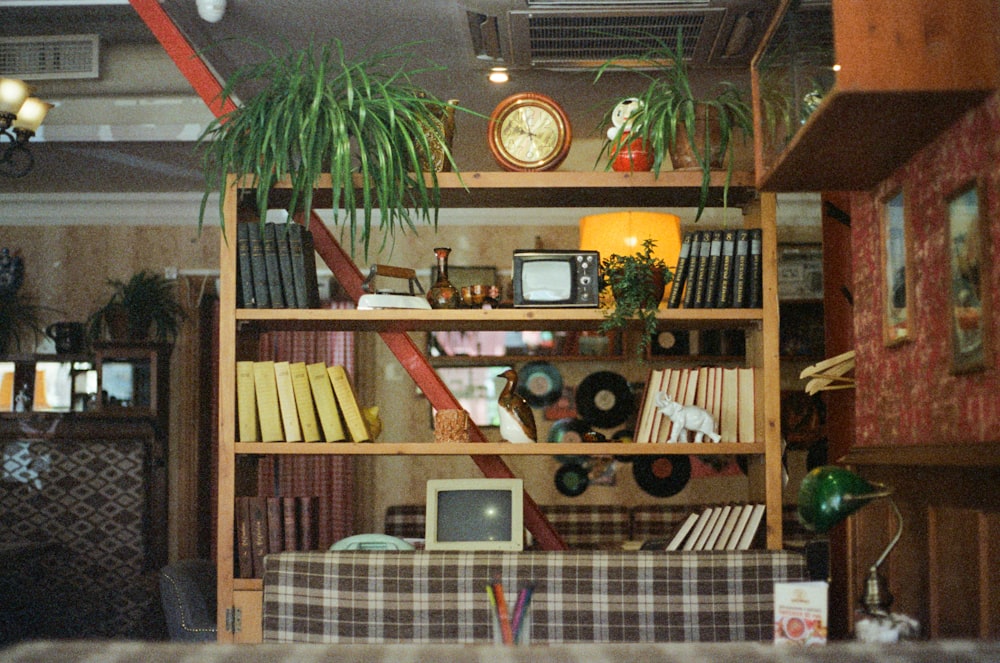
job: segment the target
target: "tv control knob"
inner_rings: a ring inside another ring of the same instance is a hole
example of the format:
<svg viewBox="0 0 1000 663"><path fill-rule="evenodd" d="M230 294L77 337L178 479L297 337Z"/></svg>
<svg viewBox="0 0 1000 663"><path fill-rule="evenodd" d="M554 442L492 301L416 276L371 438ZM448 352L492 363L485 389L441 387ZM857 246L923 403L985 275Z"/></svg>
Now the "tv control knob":
<svg viewBox="0 0 1000 663"><path fill-rule="evenodd" d="M581 275L580 282L583 285L589 285L591 282L591 277L586 275L582 276Z"/></svg>

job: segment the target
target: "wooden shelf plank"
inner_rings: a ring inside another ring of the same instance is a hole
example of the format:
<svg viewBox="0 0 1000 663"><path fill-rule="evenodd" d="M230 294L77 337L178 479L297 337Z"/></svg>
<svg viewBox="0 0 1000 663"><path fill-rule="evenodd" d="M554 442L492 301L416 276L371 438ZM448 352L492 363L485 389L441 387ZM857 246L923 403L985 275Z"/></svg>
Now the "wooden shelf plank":
<svg viewBox="0 0 1000 663"><path fill-rule="evenodd" d="M448 208L492 207L497 208L569 207L697 207L701 181L701 171L668 171L655 175L649 172L561 171L535 173L476 171L459 173L440 173L436 174L442 198L440 206ZM756 198L753 173L746 171L733 172L729 187L727 204L732 207L742 207ZM721 170L712 173L708 207L722 207L726 172ZM314 205L317 209L330 208L329 175L322 175L317 181ZM271 195L270 204L279 208L287 205L289 183L285 181L279 184Z"/></svg>
<svg viewBox="0 0 1000 663"><path fill-rule="evenodd" d="M444 329L461 331L486 329L506 331L543 329L550 330L595 330L605 317L600 309L511 309L408 310L404 309L361 310L299 309L236 309L236 321L255 322L269 329L290 329L309 330L335 327L340 330L363 331L435 331ZM762 320L762 309L661 309L657 314L662 326L681 329L694 329L724 327L754 327Z"/></svg>
<svg viewBox="0 0 1000 663"><path fill-rule="evenodd" d="M770 168L759 174L759 188L763 191L786 192L843 190L848 191L870 190L904 164L920 149L988 95L988 90L962 90L928 92L842 91L833 89Z"/></svg>
<svg viewBox="0 0 1000 663"><path fill-rule="evenodd" d="M706 443L644 444L612 443L559 443L513 444L504 442L460 443L411 442L405 443L349 443L236 443L234 447L237 454L264 454L367 455L374 456L397 455L511 456L518 455L546 456L561 455L664 455L673 454L696 455L740 454L764 454L763 443L728 443L710 444Z"/></svg>

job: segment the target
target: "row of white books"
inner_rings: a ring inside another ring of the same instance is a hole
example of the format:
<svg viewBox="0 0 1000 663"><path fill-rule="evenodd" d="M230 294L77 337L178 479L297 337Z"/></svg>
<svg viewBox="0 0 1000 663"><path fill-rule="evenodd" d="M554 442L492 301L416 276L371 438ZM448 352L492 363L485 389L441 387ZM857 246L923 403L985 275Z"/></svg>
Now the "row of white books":
<svg viewBox="0 0 1000 663"><path fill-rule="evenodd" d="M714 419L717 433L721 436L721 442L755 442L755 368L727 368L715 366L704 367L655 369L650 371L636 426L634 441L640 443L660 443L670 441L673 423L656 406L656 394L665 393L673 400L682 405L693 405L708 411Z"/></svg>
<svg viewBox="0 0 1000 663"><path fill-rule="evenodd" d="M679 527L667 545L666 550L702 551L707 550L748 550L753 545L765 513L765 504L747 504L708 506L700 513L692 512Z"/></svg>

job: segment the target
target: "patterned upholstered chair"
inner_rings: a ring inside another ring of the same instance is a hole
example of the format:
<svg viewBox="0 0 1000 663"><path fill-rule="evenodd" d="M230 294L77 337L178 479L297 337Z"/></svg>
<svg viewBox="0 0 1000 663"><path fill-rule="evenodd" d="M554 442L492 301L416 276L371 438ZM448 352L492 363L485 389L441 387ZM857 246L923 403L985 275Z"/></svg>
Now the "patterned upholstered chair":
<svg viewBox="0 0 1000 663"><path fill-rule="evenodd" d="M160 570L160 587L162 603L167 623L170 639L177 641L215 641L217 633L216 624L216 573L215 566L211 561L198 559L176 561Z"/></svg>

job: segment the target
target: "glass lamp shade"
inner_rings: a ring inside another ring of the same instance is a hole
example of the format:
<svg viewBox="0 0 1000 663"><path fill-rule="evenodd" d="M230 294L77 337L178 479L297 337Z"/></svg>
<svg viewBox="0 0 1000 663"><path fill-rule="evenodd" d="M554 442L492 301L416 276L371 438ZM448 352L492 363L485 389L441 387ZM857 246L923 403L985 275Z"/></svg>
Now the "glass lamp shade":
<svg viewBox="0 0 1000 663"><path fill-rule="evenodd" d="M14 115L18 115L23 104L28 97L30 93L28 86L22 81L17 79L4 78L0 78L0 113L8 113Z"/></svg>
<svg viewBox="0 0 1000 663"><path fill-rule="evenodd" d="M681 229L680 218L674 214L642 211L621 211L585 216L580 219L580 249L598 251L602 260L613 254L622 255L631 255L641 251L643 240L652 239L656 242L653 255L660 258L672 268L676 265L681 245Z"/></svg>
<svg viewBox="0 0 1000 663"><path fill-rule="evenodd" d="M801 482L798 499L798 516L806 527L819 533L825 533L848 516L875 499L886 497L890 494L883 486L870 483L854 473L836 466L821 466L810 471Z"/></svg>
<svg viewBox="0 0 1000 663"><path fill-rule="evenodd" d="M48 103L34 97L30 97L24 101L17 115L17 119L13 122L12 127L24 131L30 132L34 134L42 123L48 111L53 108L53 104Z"/></svg>

